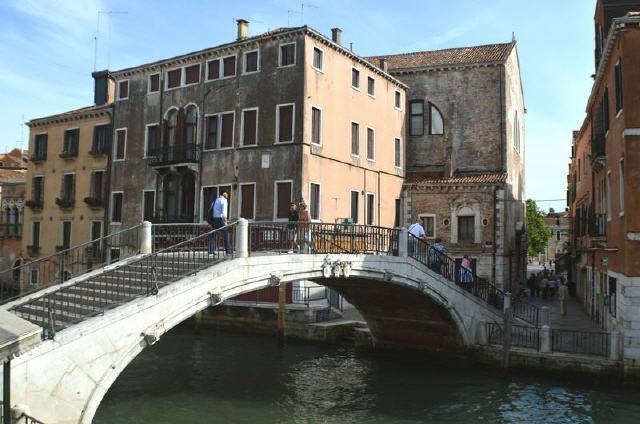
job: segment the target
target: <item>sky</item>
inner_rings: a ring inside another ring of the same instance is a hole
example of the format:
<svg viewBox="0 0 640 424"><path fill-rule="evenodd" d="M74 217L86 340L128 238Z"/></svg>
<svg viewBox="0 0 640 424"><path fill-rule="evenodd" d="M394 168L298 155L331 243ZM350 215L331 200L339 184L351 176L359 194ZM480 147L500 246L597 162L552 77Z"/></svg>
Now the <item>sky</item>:
<svg viewBox="0 0 640 424"><path fill-rule="evenodd" d="M537 200L540 207L562 209L566 204L564 200L550 202L542 200L565 199L567 165L569 161L572 130L579 129L584 118L586 102L591 89L593 69L593 19L595 0L328 0L196 0L166 1L132 0L2 0L0 4L0 90L0 150L10 150L22 141L27 148L28 128L22 124L31 119L93 104L93 81L91 75L94 68L115 70L198 50L235 40L235 18L250 19L250 35L285 26L309 25L329 37L331 27L343 29L343 44L353 43L355 53L365 56L507 42L516 35L525 95L526 197ZM97 55L94 40L97 33L98 37ZM98 15L98 11L119 13Z"/></svg>

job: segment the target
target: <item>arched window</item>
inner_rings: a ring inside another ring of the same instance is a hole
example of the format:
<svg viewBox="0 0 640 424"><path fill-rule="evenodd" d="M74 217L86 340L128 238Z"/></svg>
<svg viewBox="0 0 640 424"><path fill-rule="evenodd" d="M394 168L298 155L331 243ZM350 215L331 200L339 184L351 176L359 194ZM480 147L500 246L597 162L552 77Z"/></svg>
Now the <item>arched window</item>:
<svg viewBox="0 0 640 424"><path fill-rule="evenodd" d="M185 118L185 130L184 141L187 145L191 144L195 144L197 140L196 136L197 134L197 112L195 106L189 106L186 111Z"/></svg>
<svg viewBox="0 0 640 424"><path fill-rule="evenodd" d="M174 109L169 111L167 116L166 123L166 134L167 144L171 146L176 144L176 139L177 117L178 111Z"/></svg>
<svg viewBox="0 0 640 424"><path fill-rule="evenodd" d="M429 133L432 135L440 135L444 134L444 123L442 115L439 110L434 104L430 103L429 105L430 109L430 120Z"/></svg>

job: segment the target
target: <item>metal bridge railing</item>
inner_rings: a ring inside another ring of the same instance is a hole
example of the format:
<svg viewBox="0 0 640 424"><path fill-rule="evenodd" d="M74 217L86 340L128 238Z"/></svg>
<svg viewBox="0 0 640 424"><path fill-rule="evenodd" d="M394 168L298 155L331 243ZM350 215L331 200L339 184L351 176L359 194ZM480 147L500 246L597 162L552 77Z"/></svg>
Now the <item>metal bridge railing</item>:
<svg viewBox="0 0 640 424"><path fill-rule="evenodd" d="M609 353L610 343L609 339L610 334L602 332L585 332L570 330L551 329L552 349L554 351L575 354L591 355L608 357Z"/></svg>
<svg viewBox="0 0 640 424"><path fill-rule="evenodd" d="M18 417L14 418L10 421L13 423L20 424L44 424L43 422L32 417L27 414L23 413ZM5 424L3 415L1 411L2 411L3 407L3 403L0 399L0 424Z"/></svg>
<svg viewBox="0 0 640 424"><path fill-rule="evenodd" d="M540 349L540 340L538 328L525 326L512 325L511 342L511 346L532 349L539 351ZM503 325L496 323L486 323L487 336L489 344L498 345L503 345Z"/></svg>

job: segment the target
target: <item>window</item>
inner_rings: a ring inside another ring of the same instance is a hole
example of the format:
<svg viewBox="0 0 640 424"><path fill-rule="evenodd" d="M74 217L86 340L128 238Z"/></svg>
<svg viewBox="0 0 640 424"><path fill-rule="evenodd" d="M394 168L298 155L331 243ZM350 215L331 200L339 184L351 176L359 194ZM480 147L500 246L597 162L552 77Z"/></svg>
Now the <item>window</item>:
<svg viewBox="0 0 640 424"><path fill-rule="evenodd" d="M71 221L61 221L60 238L60 244L59 246L61 250L66 250L70 248L71 244Z"/></svg>
<svg viewBox="0 0 640 424"><path fill-rule="evenodd" d="M396 228L400 227L401 204L401 199L395 199L394 203L395 209L394 228Z"/></svg>
<svg viewBox="0 0 640 424"><path fill-rule="evenodd" d="M370 77L368 77L367 80L367 91L370 96L375 96L375 82L374 78Z"/></svg>
<svg viewBox="0 0 640 424"><path fill-rule="evenodd" d="M609 171L606 176L606 200L607 216L607 220L611 220L612 215L611 194L611 172Z"/></svg>
<svg viewBox="0 0 640 424"><path fill-rule="evenodd" d="M124 160L125 158L126 143L127 129L124 128L116 130L116 140L114 152L114 161L120 160Z"/></svg>
<svg viewBox="0 0 640 424"><path fill-rule="evenodd" d="M622 111L623 107L623 91L622 68L622 60L621 58L615 66L615 83L616 105L616 114L618 114Z"/></svg>
<svg viewBox="0 0 640 424"><path fill-rule="evenodd" d="M442 115L436 106L430 103L430 129L429 133L432 135L440 135L444 134L444 128Z"/></svg>
<svg viewBox="0 0 640 424"><path fill-rule="evenodd" d="M233 142L234 120L235 115L232 111L231 113L225 113L221 114L220 144L220 148L229 148L233 147Z"/></svg>
<svg viewBox="0 0 640 424"><path fill-rule="evenodd" d="M395 108L401 110L401 94L399 91L395 91L395 105L394 103Z"/></svg>
<svg viewBox="0 0 640 424"><path fill-rule="evenodd" d="M473 216L458 216L458 242L473 242L475 238L475 227L474 229L475 217Z"/></svg>
<svg viewBox="0 0 640 424"><path fill-rule="evenodd" d="M360 87L360 83L359 85L360 79L360 72L356 68L352 68L352 87L356 89L359 89Z"/></svg>
<svg viewBox="0 0 640 424"><path fill-rule="evenodd" d="M624 214L624 163L624 159L621 159L619 163L619 196L620 214Z"/></svg>
<svg viewBox="0 0 640 424"><path fill-rule="evenodd" d="M207 116L206 121L206 137L204 145L204 149L207 150L215 149L217 146L218 122L218 115Z"/></svg>
<svg viewBox="0 0 640 424"><path fill-rule="evenodd" d="M323 70L323 51L317 47L313 47L313 67L318 70L321 71Z"/></svg>
<svg viewBox="0 0 640 424"><path fill-rule="evenodd" d="M367 128L367 159L372 161L375 160L375 133L374 129L370 128Z"/></svg>
<svg viewBox="0 0 640 424"><path fill-rule="evenodd" d="M234 55L235 56L230 56L222 59L223 63L223 77L225 78L232 77L236 75L236 56Z"/></svg>
<svg viewBox="0 0 640 424"><path fill-rule="evenodd" d="M186 110L184 122L184 145L193 145L197 143L197 124L198 120L197 115L197 111L195 106L191 105Z"/></svg>
<svg viewBox="0 0 640 424"><path fill-rule="evenodd" d="M182 73L182 68L178 68L167 72L167 83L166 88L169 89L180 87L181 83Z"/></svg>
<svg viewBox="0 0 640 424"><path fill-rule="evenodd" d="M253 108L251 109L246 109L242 111L241 139L241 145L246 146L257 145L257 130L258 108Z"/></svg>
<svg viewBox="0 0 640 424"><path fill-rule="evenodd" d="M102 236L102 221L91 221L90 226L90 241L94 241L100 239ZM92 244L93 252L92 252L94 257L98 256L100 242Z"/></svg>
<svg viewBox="0 0 640 424"><path fill-rule="evenodd" d="M372 193L367 193L366 198L366 225L374 225L375 221L374 219L375 215L374 213L375 203L375 195Z"/></svg>
<svg viewBox="0 0 640 424"><path fill-rule="evenodd" d="M159 146L159 124L150 124L146 126L145 147L145 157L156 154L156 151Z"/></svg>
<svg viewBox="0 0 640 424"><path fill-rule="evenodd" d="M129 96L129 80L118 81L118 92L117 99L119 100L123 100L128 98Z"/></svg>
<svg viewBox="0 0 640 424"><path fill-rule="evenodd" d="M293 142L294 124L294 104L286 104L284 105L277 105L277 127L276 142L279 143L289 142Z"/></svg>
<svg viewBox="0 0 640 424"><path fill-rule="evenodd" d="M602 106L603 104L604 124L604 130L605 134L609 131L610 127L609 104L609 95L608 88L605 88L603 101Z"/></svg>
<svg viewBox="0 0 640 424"><path fill-rule="evenodd" d="M110 146L111 126L107 124L105 125L98 125L94 126L92 147L90 153L91 154L107 154Z"/></svg>
<svg viewBox="0 0 640 424"><path fill-rule="evenodd" d="M313 144L320 145L322 144L322 114L320 109L312 106L312 139L311 141Z"/></svg>
<svg viewBox="0 0 640 424"><path fill-rule="evenodd" d="M90 190L90 196L94 199L102 201L104 194L104 187L105 179L104 181L105 171L94 171L91 173Z"/></svg>
<svg viewBox="0 0 640 424"><path fill-rule="evenodd" d="M609 277L609 287L608 294L609 300L608 305L609 309L609 313L614 317L616 316L616 311L617 307L616 303L617 283L617 279L613 277Z"/></svg>
<svg viewBox="0 0 640 424"><path fill-rule="evenodd" d="M69 129L64 132L63 146L63 150L60 157L78 157L79 135L80 131L77 127L76 129Z"/></svg>
<svg viewBox="0 0 640 424"><path fill-rule="evenodd" d="M399 138L395 138L394 142L395 148L395 166L399 168L401 167L401 139Z"/></svg>
<svg viewBox="0 0 640 424"><path fill-rule="evenodd" d="M560 241L561 235L561 233L558 229L556 232L556 241Z"/></svg>
<svg viewBox="0 0 640 424"><path fill-rule="evenodd" d="M112 192L111 207L111 223L121 223L122 219L123 192Z"/></svg>
<svg viewBox="0 0 640 424"><path fill-rule="evenodd" d="M34 156L33 154L32 160L46 160L47 154L47 146L48 136L45 132L44 134L37 134L35 137Z"/></svg>
<svg viewBox="0 0 640 424"><path fill-rule="evenodd" d="M224 112L214 115L207 116L206 121L206 131L205 150L209 150L219 148L232 148L234 144L234 130L235 112Z"/></svg>
<svg viewBox="0 0 640 424"><path fill-rule="evenodd" d="M515 111L514 121L513 136L513 143L514 147L517 152L520 152L520 129L518 113L519 112Z"/></svg>
<svg viewBox="0 0 640 424"><path fill-rule="evenodd" d="M143 221L147 221L152 222L155 212L155 190L144 190L143 193L142 217Z"/></svg>
<svg viewBox="0 0 640 424"><path fill-rule="evenodd" d="M259 49L254 51L244 53L244 72L245 74L259 71Z"/></svg>
<svg viewBox="0 0 640 424"><path fill-rule="evenodd" d="M281 44L279 50L279 67L291 66L295 65L295 57L296 43L290 43L288 44Z"/></svg>
<svg viewBox="0 0 640 424"><path fill-rule="evenodd" d="M31 198L32 202L36 203L41 205L43 203L44 195L44 176L37 176L32 178L32 194Z"/></svg>
<svg viewBox="0 0 640 424"><path fill-rule="evenodd" d="M275 194L274 205L275 219L287 219L288 217L289 206L292 199L292 182L275 181Z"/></svg>
<svg viewBox="0 0 640 424"><path fill-rule="evenodd" d="M148 87L148 92L151 93L158 92L160 87L160 74L156 73L149 76Z"/></svg>
<svg viewBox="0 0 640 424"><path fill-rule="evenodd" d="M359 124L352 121L351 126L351 154L355 156L359 156Z"/></svg>
<svg viewBox="0 0 640 424"><path fill-rule="evenodd" d="M359 195L360 195L359 191L353 190L351 190L350 195L350 217L353 224L357 224L359 220Z"/></svg>
<svg viewBox="0 0 640 424"><path fill-rule="evenodd" d="M434 239L436 236L436 232L435 223L436 215L432 214L424 214L419 216L427 238Z"/></svg>
<svg viewBox="0 0 640 424"><path fill-rule="evenodd" d="M207 80L215 80L220 78L220 59L215 59L208 62L207 63Z"/></svg>
<svg viewBox="0 0 640 424"><path fill-rule="evenodd" d="M410 102L410 110L409 135L414 136L422 136L424 133L424 102L421 100L414 100Z"/></svg>
<svg viewBox="0 0 640 424"><path fill-rule="evenodd" d="M196 64L188 66L185 69L185 85L187 85L194 84L199 82L200 72L200 66L199 64Z"/></svg>
<svg viewBox="0 0 640 424"><path fill-rule="evenodd" d="M321 199L320 184L316 183L310 183L310 203L309 208L310 218L313 220L320 220L320 205Z"/></svg>
<svg viewBox="0 0 640 424"><path fill-rule="evenodd" d="M41 222L39 221L33 221L31 224L31 244L34 248L38 248L40 245L40 232Z"/></svg>
<svg viewBox="0 0 640 424"><path fill-rule="evenodd" d="M240 209L239 211L240 217L250 220L255 219L255 183L248 183L246 184L240 184Z"/></svg>
<svg viewBox="0 0 640 424"><path fill-rule="evenodd" d="M29 281L31 285L37 285L39 282L39 271L34 269L30 271L30 277Z"/></svg>

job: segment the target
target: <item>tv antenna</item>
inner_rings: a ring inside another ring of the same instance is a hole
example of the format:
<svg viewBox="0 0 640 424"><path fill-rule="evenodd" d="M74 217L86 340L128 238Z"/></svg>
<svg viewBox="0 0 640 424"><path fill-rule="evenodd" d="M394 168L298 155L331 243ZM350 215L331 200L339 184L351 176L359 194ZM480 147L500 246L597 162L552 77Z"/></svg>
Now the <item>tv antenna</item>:
<svg viewBox="0 0 640 424"><path fill-rule="evenodd" d="M290 26L291 15L300 15L301 23L304 24L304 14L305 8L319 8L319 7L310 3L305 3L301 2L301 4L300 11L292 10L288 10L288 17L287 26Z"/></svg>
<svg viewBox="0 0 640 424"><path fill-rule="evenodd" d="M248 22L253 23L257 23L264 24L265 22L260 20L252 19L247 19ZM239 18L232 18L232 22L234 26L236 25Z"/></svg>
<svg viewBox="0 0 640 424"><path fill-rule="evenodd" d="M96 34L94 38L94 71L98 70L97 69L97 64L98 44L100 29L100 21L101 15L106 15L110 16L116 14L126 14L129 12L123 11L97 11L97 25ZM109 40L110 38L110 25L109 27Z"/></svg>

